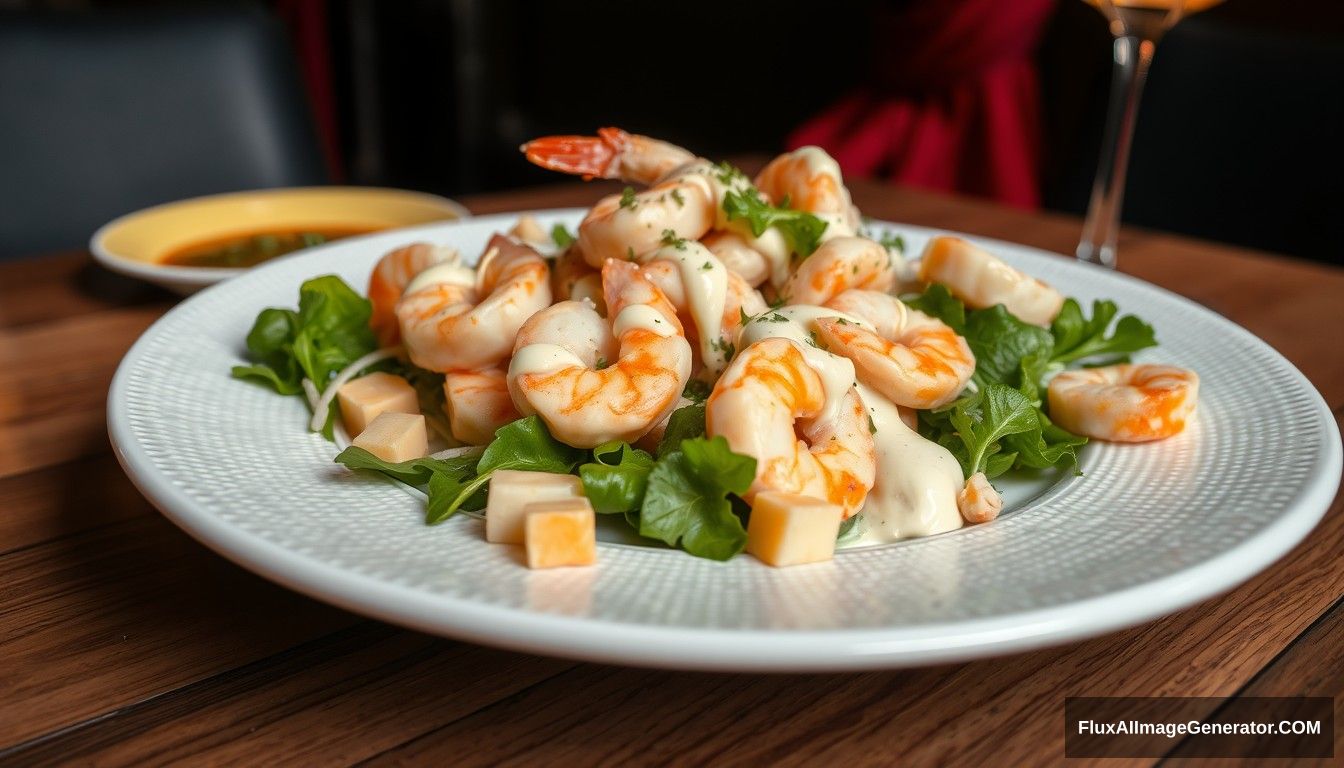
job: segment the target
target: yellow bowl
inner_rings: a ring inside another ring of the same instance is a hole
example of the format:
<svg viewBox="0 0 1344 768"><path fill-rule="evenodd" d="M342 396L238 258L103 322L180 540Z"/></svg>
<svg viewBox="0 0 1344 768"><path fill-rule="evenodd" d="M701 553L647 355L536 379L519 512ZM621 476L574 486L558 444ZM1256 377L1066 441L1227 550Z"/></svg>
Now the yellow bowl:
<svg viewBox="0 0 1344 768"><path fill-rule="evenodd" d="M90 249L97 260L112 270L154 283L184 294L242 273L248 268L204 267L165 265L161 260L179 249L200 242L267 231L280 231L301 228L327 228L378 230L470 217L466 209L449 199L429 194L394 189L336 186L261 190L223 194L164 204L119 217L100 228L91 238Z"/></svg>

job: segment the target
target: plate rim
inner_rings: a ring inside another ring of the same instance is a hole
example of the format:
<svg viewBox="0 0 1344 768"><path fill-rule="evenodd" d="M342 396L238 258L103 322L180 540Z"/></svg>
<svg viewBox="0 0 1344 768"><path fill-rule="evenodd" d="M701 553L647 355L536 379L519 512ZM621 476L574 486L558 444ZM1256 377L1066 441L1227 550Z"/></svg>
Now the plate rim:
<svg viewBox="0 0 1344 768"><path fill-rule="evenodd" d="M1287 511L1250 538L1216 556L1176 572L1119 590L1045 608L910 627L749 630L655 626L491 605L452 595L435 594L346 570L285 547L224 521L153 471L152 459L131 433L124 394L133 364L144 356L154 331L197 297L188 297L148 327L123 357L109 388L107 422L114 455L137 489L173 523L217 554L282 586L355 613L416 630L518 651L588 661L663 668L747 672L802 672L847 671L947 663L1025 651L1096 636L1150 621L1233 589L1284 556L1310 533L1327 511L1339 487L1344 456L1332 413L1314 385L1271 345L1215 311L1160 286L1129 275L1103 270L1110 277L1131 281L1213 315L1273 355L1312 397L1312 412L1326 434L1309 479L1286 505ZM568 216L585 209L565 208L500 213L457 222L442 222L408 227L406 233L518 218L521 214ZM1035 257L1061 256L1035 247L965 233L974 242L1031 251ZM873 224L922 233L948 233L952 231L874 219ZM248 271L249 275L281 266L279 262Z"/></svg>

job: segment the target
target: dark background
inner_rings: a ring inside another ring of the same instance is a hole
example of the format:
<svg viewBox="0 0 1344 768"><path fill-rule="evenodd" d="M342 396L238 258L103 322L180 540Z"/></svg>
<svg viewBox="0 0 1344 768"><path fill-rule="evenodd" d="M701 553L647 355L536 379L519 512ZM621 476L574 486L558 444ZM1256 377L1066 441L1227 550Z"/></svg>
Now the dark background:
<svg viewBox="0 0 1344 768"><path fill-rule="evenodd" d="M873 53L884 45L870 22L879 3L857 1L742 3L702 0L669 3L558 3L469 0L268 0L251 4L276 18L290 41L322 139L328 181L419 189L452 195L564 180L526 164L516 150L522 140L550 133L587 133L604 124L654 134L714 158L778 152L787 132L872 76ZM1138 126L1124 217L1134 223L1328 261L1340 261L1333 228L1343 204L1344 4L1331 0L1230 0L1182 22L1159 46ZM1078 0L1059 0L1037 53L1044 100L1041 184L1046 207L1081 213L1092 178L1110 74L1110 38L1100 13ZM0 10L76 13L164 8L145 2L0 0Z"/></svg>

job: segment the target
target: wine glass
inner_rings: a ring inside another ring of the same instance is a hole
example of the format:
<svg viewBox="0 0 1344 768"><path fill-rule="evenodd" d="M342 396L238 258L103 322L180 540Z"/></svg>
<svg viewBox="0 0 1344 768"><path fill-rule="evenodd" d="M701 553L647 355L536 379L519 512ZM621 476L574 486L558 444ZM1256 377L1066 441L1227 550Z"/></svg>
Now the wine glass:
<svg viewBox="0 0 1344 768"><path fill-rule="evenodd" d="M1085 0L1099 9L1108 20L1113 39L1113 73L1110 100L1096 176L1091 193L1087 215L1076 253L1078 259L1112 268L1116 265L1116 246L1129 152L1131 147L1139 101L1157 43L1168 29L1185 16L1217 4L1220 0Z"/></svg>

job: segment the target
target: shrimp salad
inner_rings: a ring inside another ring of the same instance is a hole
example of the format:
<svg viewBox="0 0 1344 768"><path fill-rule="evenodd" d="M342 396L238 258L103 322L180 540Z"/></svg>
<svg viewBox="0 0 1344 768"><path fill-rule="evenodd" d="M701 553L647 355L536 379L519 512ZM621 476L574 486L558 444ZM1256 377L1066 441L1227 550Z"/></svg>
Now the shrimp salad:
<svg viewBox="0 0 1344 768"><path fill-rule="evenodd" d="M722 561L744 551L777 567L829 559L839 543L884 543L993 521L1004 506L993 480L1006 472L1077 471L1077 449L1090 439L1127 442L1157 441L1181 432L1198 402L1198 376L1177 366L1130 363L1131 353L1157 345L1152 327L1104 300L1089 309L970 242L951 236L933 236L919 254L907 254L901 237L869 228L850 198L837 163L819 147L805 147L776 157L754 178L665 142L606 127L596 136L552 136L523 145L527 160L552 170L631 185L594 203L574 232L522 216L511 231L494 234L472 267L454 247L411 243L380 258L363 296L332 275L303 284L297 309L265 308L246 339L251 362L232 374L308 400L313 431L352 438L336 461L354 470L380 472L427 490L426 523L437 524L462 511L484 519L488 541L523 545L532 568L595 563L595 519L628 526L643 539Z"/></svg>

